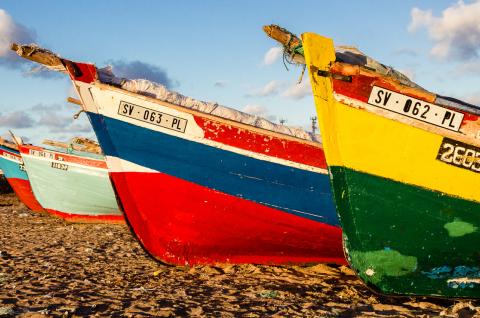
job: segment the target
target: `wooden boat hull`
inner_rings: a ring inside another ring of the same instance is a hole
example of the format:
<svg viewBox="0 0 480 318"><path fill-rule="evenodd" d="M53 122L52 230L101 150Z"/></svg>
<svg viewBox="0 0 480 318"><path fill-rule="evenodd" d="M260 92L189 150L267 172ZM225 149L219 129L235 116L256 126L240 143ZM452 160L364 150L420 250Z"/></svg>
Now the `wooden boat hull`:
<svg viewBox="0 0 480 318"><path fill-rule="evenodd" d="M124 222L123 216L118 206L113 188L111 184L104 160L98 160L60 153L33 146L20 146L22 157L29 176L34 194L46 211L54 215L71 222Z"/></svg>
<svg viewBox="0 0 480 318"><path fill-rule="evenodd" d="M5 177L20 201L24 204L31 210L37 212L42 212L43 208L34 196L27 174L23 169L21 157L18 151L1 146L0 147L0 168L4 173Z"/></svg>
<svg viewBox="0 0 480 318"><path fill-rule="evenodd" d="M167 263L182 265L225 263L247 263L270 264L327 262L345 263L341 245L341 233L334 208L322 149L318 144L272 134L244 125L233 123L108 86L94 83L92 79L74 78L82 102L105 154L110 174L128 220L143 246L156 258ZM119 106L122 102L140 106L163 114L168 118L178 118L187 123L180 131L132 119L122 115ZM91 67L88 72L82 69L82 74L92 74Z"/></svg>
<svg viewBox="0 0 480 318"><path fill-rule="evenodd" d="M464 119L458 131L440 128L430 124L368 104L368 99L375 86L395 90L395 85L383 79L363 77L359 74L352 74L349 82L327 77L317 71L332 71L329 65L335 59L332 41L307 32L303 37L305 57L311 72L311 80L318 112L327 160L331 174L336 204L344 232L344 245L350 264L367 284L384 293L454 297L480 297L480 267L478 244L480 240L480 190L477 186L480 180L476 167L477 159L453 154L450 160L459 160L459 165L449 164L442 160L446 143L467 145L472 149L478 148L478 141L473 137L478 129L478 117L464 112ZM428 96L420 96L404 92L402 94L432 103Z"/></svg>

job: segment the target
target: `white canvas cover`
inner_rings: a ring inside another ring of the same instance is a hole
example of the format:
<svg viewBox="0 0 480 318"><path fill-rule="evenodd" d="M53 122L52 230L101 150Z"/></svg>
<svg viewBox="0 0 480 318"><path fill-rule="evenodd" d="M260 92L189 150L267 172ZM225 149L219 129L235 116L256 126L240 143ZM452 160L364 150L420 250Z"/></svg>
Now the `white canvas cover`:
<svg viewBox="0 0 480 318"><path fill-rule="evenodd" d="M98 69L99 80L104 83L114 85L131 92L151 97L162 101L196 110L208 114L228 119L245 124L307 140L319 142L319 137L300 128L282 125L273 123L262 117L256 115L252 115L235 109L215 103L198 100L167 89L164 85L143 79L128 79L116 77L112 71L111 66Z"/></svg>

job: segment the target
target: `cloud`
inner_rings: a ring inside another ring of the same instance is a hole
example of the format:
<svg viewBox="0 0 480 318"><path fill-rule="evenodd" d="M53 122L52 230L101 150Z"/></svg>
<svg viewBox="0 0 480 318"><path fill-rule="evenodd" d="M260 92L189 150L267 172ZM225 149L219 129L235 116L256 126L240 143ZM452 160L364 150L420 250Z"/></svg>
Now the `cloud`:
<svg viewBox="0 0 480 318"><path fill-rule="evenodd" d="M81 116L78 120L74 120L73 116L79 108L68 104L41 104L41 103L31 107L29 110L38 119L35 124L36 126L49 128L49 132L56 133L63 133L67 132L71 133L80 132L91 132L92 130L85 116Z"/></svg>
<svg viewBox="0 0 480 318"><path fill-rule="evenodd" d="M270 65L274 63L281 57L283 52L283 48L279 47L272 47L265 53L263 61L263 65Z"/></svg>
<svg viewBox="0 0 480 318"><path fill-rule="evenodd" d="M66 133L72 135L78 133L94 133L86 116L82 116L78 119L74 121L73 116L76 111L75 107L65 104L36 104L28 109L5 113L0 113L0 127L5 127L10 129L33 128L47 128L50 133Z"/></svg>
<svg viewBox="0 0 480 318"><path fill-rule="evenodd" d="M40 77L45 78L63 78L63 76L57 72L52 71L40 65L19 57L10 49L10 45L14 42L23 43L35 43L37 39L36 32L13 20L13 18L4 10L0 8L0 66L1 66L11 69L18 69L26 76Z"/></svg>
<svg viewBox="0 0 480 318"><path fill-rule="evenodd" d="M82 133L93 133L93 129L90 123L88 121L85 123L77 123L71 124L69 128L67 129L70 131ZM78 120L80 120L79 118Z"/></svg>
<svg viewBox="0 0 480 318"><path fill-rule="evenodd" d="M445 9L440 16L434 16L431 10L422 10L416 7L411 10L411 21L408 27L409 32L414 32L420 29L425 28L434 44L430 52L432 56L442 59L451 58L459 60L467 60L478 57L480 46L480 25L479 21L480 13L480 0L476 0L466 5L462 0Z"/></svg>
<svg viewBox="0 0 480 318"><path fill-rule="evenodd" d="M27 113L29 112L21 111L16 111L5 114L0 114L0 126L2 127L6 127L10 129L13 128L29 128L34 126L35 122L33 118Z"/></svg>
<svg viewBox="0 0 480 318"><path fill-rule="evenodd" d="M242 110L243 112L260 117L264 118L270 121L276 121L277 117L274 115L269 115L268 110L264 106L252 104L247 104Z"/></svg>
<svg viewBox="0 0 480 318"><path fill-rule="evenodd" d="M74 121L70 117L70 121L65 121L65 125L52 126L50 127L49 132L54 133L61 133L70 135L72 137L79 134L84 136L86 132L87 133L93 134L93 129L87 119L83 117L84 118L80 117L80 118Z"/></svg>
<svg viewBox="0 0 480 318"><path fill-rule="evenodd" d="M478 76L480 73L480 60L476 59L471 61L460 64L454 71L455 76L465 76L465 75L469 76L473 75L474 76Z"/></svg>
<svg viewBox="0 0 480 318"><path fill-rule="evenodd" d="M27 69L23 72L23 75L27 77L37 77L49 79L66 79L67 77L63 74L59 72L51 70L43 65L34 65Z"/></svg>
<svg viewBox="0 0 480 318"><path fill-rule="evenodd" d="M58 104L60 103L48 104L38 103L28 109L38 113L46 113L55 112L62 109L67 108L72 108L65 104Z"/></svg>
<svg viewBox="0 0 480 318"><path fill-rule="evenodd" d="M312 91L311 87L310 82L308 79L304 79L300 84L296 83L287 88L282 94L283 97L294 99L298 100L310 95L312 95Z"/></svg>
<svg viewBox="0 0 480 318"><path fill-rule="evenodd" d="M252 92L245 95L247 97L264 97L274 95L278 93L279 86L279 82L278 82L274 80L272 81L271 81L261 88L257 89Z"/></svg>
<svg viewBox="0 0 480 318"><path fill-rule="evenodd" d="M0 57L4 58L14 56L14 53L10 49L11 43L17 41L23 43L29 43L34 42L36 37L35 32L18 23L16 23L6 11L0 8Z"/></svg>
<svg viewBox="0 0 480 318"><path fill-rule="evenodd" d="M52 112L52 113L45 114L41 115L41 116L37 122L37 125L41 126L50 127L66 127L72 119L72 116L68 116L64 114L60 114Z"/></svg>
<svg viewBox="0 0 480 318"><path fill-rule="evenodd" d="M170 78L167 73L164 69L158 66L152 64L146 63L139 61L130 61L130 62L118 60L109 60L108 64L112 65L115 75L121 77L132 79L145 79L159 83L164 85L168 88L176 87L178 83Z"/></svg>
<svg viewBox="0 0 480 318"><path fill-rule="evenodd" d="M214 87L224 87L226 86L228 82L224 80L219 80L214 83Z"/></svg>

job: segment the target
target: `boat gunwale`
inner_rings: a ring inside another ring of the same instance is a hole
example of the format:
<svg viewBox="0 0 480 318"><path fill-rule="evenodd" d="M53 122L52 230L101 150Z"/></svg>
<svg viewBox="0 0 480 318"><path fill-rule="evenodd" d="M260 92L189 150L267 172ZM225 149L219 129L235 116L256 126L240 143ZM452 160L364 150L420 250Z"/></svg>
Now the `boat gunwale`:
<svg viewBox="0 0 480 318"><path fill-rule="evenodd" d="M456 105L446 105L437 103L436 100L438 97L446 99L451 97L440 95L423 89L411 87L402 83L391 76L386 76L360 65L354 65L342 62L334 62L330 67L331 72L335 74L350 76L358 76L362 75L384 81L392 85L398 93L404 94L416 98L424 100L426 102L450 109L468 113L473 115L480 116L480 106L469 104L463 101L456 102Z"/></svg>
<svg viewBox="0 0 480 318"><path fill-rule="evenodd" d="M226 118L206 113L183 106L164 101L151 97L129 91L116 86L100 82L98 79L91 84L98 87L103 90L108 90L119 91L128 95L142 99L148 102L152 102L176 110L186 112L192 115L206 118L211 120L229 122L232 126L236 126L247 130L254 131L266 135L274 135L281 139L287 139L289 140L307 144L323 149L323 145L322 142L309 140L278 132L250 125Z"/></svg>
<svg viewBox="0 0 480 318"><path fill-rule="evenodd" d="M31 155L28 151L28 154L25 150L25 148L29 149L38 150L44 152L48 152L56 154L59 154L63 156L70 156L78 158L85 160L89 160L101 163L105 163L105 167L97 167L87 164L75 162L71 162L67 160L62 161L60 162L65 162L70 164L74 164L91 168L101 169L104 170L108 170L105 159L98 159L71 154L59 152L54 150L47 149L40 146L30 145L22 145L20 147L19 146L20 154L29 155L37 158L41 158L41 157L33 155ZM53 161L60 161L60 160L48 158L52 160Z"/></svg>

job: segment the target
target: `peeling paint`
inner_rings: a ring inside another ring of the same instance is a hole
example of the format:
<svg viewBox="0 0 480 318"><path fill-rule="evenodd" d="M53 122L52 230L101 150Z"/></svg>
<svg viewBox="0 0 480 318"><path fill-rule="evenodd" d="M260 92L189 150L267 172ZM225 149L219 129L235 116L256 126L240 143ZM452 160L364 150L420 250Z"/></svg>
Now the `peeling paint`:
<svg viewBox="0 0 480 318"><path fill-rule="evenodd" d="M355 251L350 252L351 259L355 263L355 267L359 270L360 273L365 273L372 282L379 282L383 276L402 276L415 271L417 267L417 258L413 256L409 256L403 255L397 251L389 248L376 251L361 252Z"/></svg>
<svg viewBox="0 0 480 318"><path fill-rule="evenodd" d="M438 279L447 279L447 284L449 288L471 288L475 287L475 284L480 284L480 267L472 267L460 265L453 268L448 266L444 266L432 268L431 272L422 272L422 274L426 275L428 278L437 280Z"/></svg>
<svg viewBox="0 0 480 318"><path fill-rule="evenodd" d="M422 271L422 274L426 275L428 278L433 279L440 279L445 278L451 275L452 269L451 267L447 266L442 266L440 267L436 267L431 269L431 271L427 272L426 271Z"/></svg>
<svg viewBox="0 0 480 318"><path fill-rule="evenodd" d="M460 288L473 288L476 284L480 284L480 278L479 278L459 277L461 278L454 278L447 280L447 283L450 288L455 288L453 289Z"/></svg>
<svg viewBox="0 0 480 318"><path fill-rule="evenodd" d="M373 269L369 268L365 271L365 273L367 276L371 276L375 275L375 271Z"/></svg>
<svg viewBox="0 0 480 318"><path fill-rule="evenodd" d="M460 237L477 231L477 227L472 224L465 222L458 218L455 218L453 222L447 223L443 226L448 232L449 236L454 237Z"/></svg>

